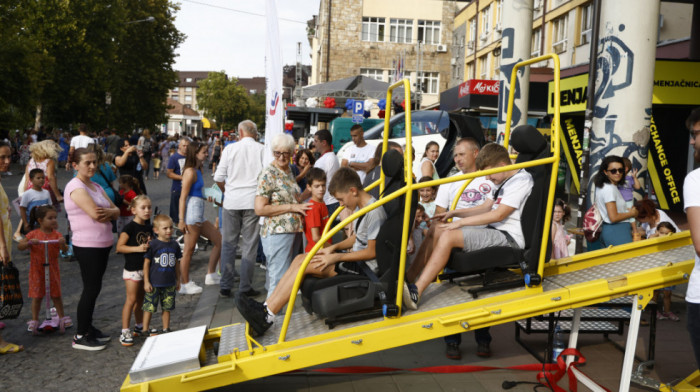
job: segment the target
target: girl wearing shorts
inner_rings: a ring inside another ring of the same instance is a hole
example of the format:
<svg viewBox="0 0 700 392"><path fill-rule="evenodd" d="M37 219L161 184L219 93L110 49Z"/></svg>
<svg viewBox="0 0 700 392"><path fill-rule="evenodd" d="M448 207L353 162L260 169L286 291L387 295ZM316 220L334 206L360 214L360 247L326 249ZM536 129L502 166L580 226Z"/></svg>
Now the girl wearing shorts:
<svg viewBox="0 0 700 392"><path fill-rule="evenodd" d="M206 202L203 193L204 183L201 169L204 161L208 157L207 145L203 143L191 142L187 148L185 164L182 174L182 188L179 203L179 216L178 228L185 234L183 256L180 264L181 294L196 294L201 292L202 288L189 279L189 267L196 243L201 233L215 245L210 254L207 273L204 284L211 285L220 283L220 278L216 271L216 267L220 259L221 235L218 229L210 222L204 218L204 210Z"/></svg>
<svg viewBox="0 0 700 392"><path fill-rule="evenodd" d="M138 195L131 202L129 208L133 216L133 220L127 224L119 235L116 249L118 253L124 254L125 262L123 273L123 279L125 283L126 297L122 312L122 330L119 342L124 346L130 346L134 344L134 337L143 333L143 312L142 308L144 299L143 268L144 256L149 247L149 243L152 237L153 230L150 220L152 205L150 198L145 195ZM129 328L132 312L135 320L135 326L133 331Z"/></svg>

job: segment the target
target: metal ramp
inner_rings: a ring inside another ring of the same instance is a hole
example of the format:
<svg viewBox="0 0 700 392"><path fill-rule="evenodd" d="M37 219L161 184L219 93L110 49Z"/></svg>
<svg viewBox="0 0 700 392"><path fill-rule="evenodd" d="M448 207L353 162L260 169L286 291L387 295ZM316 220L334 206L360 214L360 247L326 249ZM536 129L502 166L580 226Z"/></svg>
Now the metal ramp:
<svg viewBox="0 0 700 392"><path fill-rule="evenodd" d="M694 249L687 231L669 237L649 240L579 255L569 259L554 260L545 270L545 277L541 287L516 289L487 293L475 300L459 285L445 282L431 285L422 297L420 310L406 312L399 318L375 319L341 325L330 331L322 320L299 309L292 314L286 341L278 341L282 320L278 318L271 329L257 342L246 336L246 324L240 324L209 330L202 343L202 350L213 354L216 342L219 350L215 361L201 357L201 369L133 384L128 376L122 387L122 391L192 391L209 389L316 365L456 333L517 320L559 310L576 308L634 294L642 306L651 298L654 289L685 282L694 265Z"/></svg>

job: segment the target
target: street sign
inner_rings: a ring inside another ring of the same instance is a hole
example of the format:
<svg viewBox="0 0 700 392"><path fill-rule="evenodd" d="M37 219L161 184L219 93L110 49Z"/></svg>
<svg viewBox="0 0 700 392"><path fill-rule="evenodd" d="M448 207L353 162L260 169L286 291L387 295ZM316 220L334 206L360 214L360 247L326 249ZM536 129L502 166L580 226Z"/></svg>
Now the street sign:
<svg viewBox="0 0 700 392"><path fill-rule="evenodd" d="M355 123L362 123L364 119L364 101L354 101L353 105L352 122Z"/></svg>

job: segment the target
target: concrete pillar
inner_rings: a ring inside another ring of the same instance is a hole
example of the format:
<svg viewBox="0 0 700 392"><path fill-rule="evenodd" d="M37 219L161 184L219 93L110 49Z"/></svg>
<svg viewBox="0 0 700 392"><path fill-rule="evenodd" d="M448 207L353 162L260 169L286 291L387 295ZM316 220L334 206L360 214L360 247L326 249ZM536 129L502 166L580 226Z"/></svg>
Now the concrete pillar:
<svg viewBox="0 0 700 392"><path fill-rule="evenodd" d="M533 0L504 0L502 7L502 20L503 26L501 46L501 62L499 79L501 83L498 108L498 142L502 143L505 126L508 97L511 88L510 81L512 69L516 63L530 58L533 14ZM518 72L517 81L515 87L515 96L511 127L524 124L527 120L528 97L529 87L529 66Z"/></svg>
<svg viewBox="0 0 700 392"><path fill-rule="evenodd" d="M648 28L658 23L660 0L614 0L616 1L601 1L600 28L596 59L597 63L591 142L590 173L592 177L597 171L603 158L609 155L616 155L629 158L636 169L640 170L638 176L641 182L646 174L653 85L657 36L657 28ZM592 181L589 185L589 193L593 188Z"/></svg>

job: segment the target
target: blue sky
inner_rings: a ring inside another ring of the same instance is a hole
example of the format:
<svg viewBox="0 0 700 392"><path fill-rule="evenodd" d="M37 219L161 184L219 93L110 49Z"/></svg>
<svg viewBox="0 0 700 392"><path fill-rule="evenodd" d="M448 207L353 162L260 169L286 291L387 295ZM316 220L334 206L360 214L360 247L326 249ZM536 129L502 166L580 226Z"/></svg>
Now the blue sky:
<svg viewBox="0 0 700 392"><path fill-rule="evenodd" d="M265 36L265 1L219 0L179 0L181 9L176 15L175 26L188 37L176 51L179 55L176 59L175 69L179 71L225 71L229 76L242 77L264 76ZM319 0L277 0L277 8L284 64L296 63L296 42L302 42L302 63L310 64L310 49L306 33L306 21L319 12Z"/></svg>

